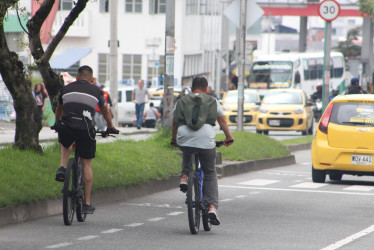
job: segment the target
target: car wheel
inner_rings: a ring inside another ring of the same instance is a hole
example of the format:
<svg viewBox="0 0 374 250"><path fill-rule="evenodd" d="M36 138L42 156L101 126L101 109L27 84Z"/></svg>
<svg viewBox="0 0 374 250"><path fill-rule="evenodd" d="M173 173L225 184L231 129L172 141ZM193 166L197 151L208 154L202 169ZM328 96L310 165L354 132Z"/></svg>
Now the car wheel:
<svg viewBox="0 0 374 250"><path fill-rule="evenodd" d="M269 131L268 130L264 130L263 133L264 135L268 135L269 133Z"/></svg>
<svg viewBox="0 0 374 250"><path fill-rule="evenodd" d="M312 120L310 128L308 129L308 133L312 135L313 133L314 124L313 120Z"/></svg>
<svg viewBox="0 0 374 250"><path fill-rule="evenodd" d="M336 172L331 172L329 175L329 179L333 181L341 181L342 179L343 174Z"/></svg>
<svg viewBox="0 0 374 250"><path fill-rule="evenodd" d="M319 170L315 169L312 165L312 178L313 182L318 183L324 183L326 178L326 172L323 170Z"/></svg>
<svg viewBox="0 0 374 250"><path fill-rule="evenodd" d="M256 133L261 134L262 134L262 131L261 130L257 130L256 128Z"/></svg>

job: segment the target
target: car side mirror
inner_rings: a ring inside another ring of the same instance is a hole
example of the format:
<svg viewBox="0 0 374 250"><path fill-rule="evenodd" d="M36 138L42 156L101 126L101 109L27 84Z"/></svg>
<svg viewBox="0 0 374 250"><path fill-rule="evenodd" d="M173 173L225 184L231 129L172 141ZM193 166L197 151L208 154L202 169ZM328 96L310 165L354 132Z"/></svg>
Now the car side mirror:
<svg viewBox="0 0 374 250"><path fill-rule="evenodd" d="M255 104L259 106L261 106L261 101L257 102Z"/></svg>
<svg viewBox="0 0 374 250"><path fill-rule="evenodd" d="M307 101L306 105L307 107L312 106L314 106L314 103L310 101Z"/></svg>

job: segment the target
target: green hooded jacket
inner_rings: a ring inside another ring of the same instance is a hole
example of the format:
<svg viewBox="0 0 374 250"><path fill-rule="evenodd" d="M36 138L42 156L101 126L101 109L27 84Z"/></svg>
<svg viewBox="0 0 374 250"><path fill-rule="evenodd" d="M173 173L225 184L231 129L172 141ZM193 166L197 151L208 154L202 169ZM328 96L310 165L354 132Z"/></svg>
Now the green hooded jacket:
<svg viewBox="0 0 374 250"><path fill-rule="evenodd" d="M209 124L215 126L217 115L217 103L215 98L205 93L201 93L197 95L193 93L191 93L179 99L176 106L175 119L176 126L186 125L192 129L197 130L201 128L205 124Z"/></svg>

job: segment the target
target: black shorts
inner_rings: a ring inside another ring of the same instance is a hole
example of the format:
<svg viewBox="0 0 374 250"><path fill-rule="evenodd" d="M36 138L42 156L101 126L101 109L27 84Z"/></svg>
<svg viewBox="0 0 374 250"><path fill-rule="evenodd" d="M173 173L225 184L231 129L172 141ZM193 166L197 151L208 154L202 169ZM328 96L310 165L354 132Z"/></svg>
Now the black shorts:
<svg viewBox="0 0 374 250"><path fill-rule="evenodd" d="M59 129L58 134L58 138L60 143L66 148L70 147L75 141L76 145L77 145L76 149L80 157L84 159L90 159L95 158L96 147L95 132L93 129L87 130L82 130L72 129L66 126L61 126Z"/></svg>

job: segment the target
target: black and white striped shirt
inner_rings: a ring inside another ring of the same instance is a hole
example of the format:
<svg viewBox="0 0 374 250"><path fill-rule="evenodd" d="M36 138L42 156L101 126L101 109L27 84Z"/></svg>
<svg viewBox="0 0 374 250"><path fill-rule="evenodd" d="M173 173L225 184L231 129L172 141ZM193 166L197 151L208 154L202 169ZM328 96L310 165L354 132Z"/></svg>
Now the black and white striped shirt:
<svg viewBox="0 0 374 250"><path fill-rule="evenodd" d="M62 121L69 127L75 129L85 129L93 127L93 121L95 112L95 108L97 104L101 107L104 107L106 103L104 98L103 93L97 86L86 81L77 81L69 84L63 87L60 92L59 99L59 103L63 106L63 110Z"/></svg>

